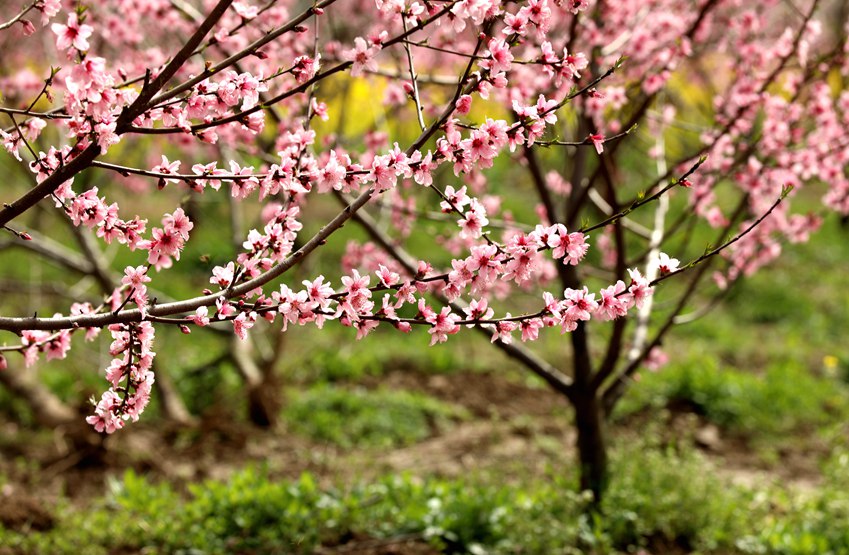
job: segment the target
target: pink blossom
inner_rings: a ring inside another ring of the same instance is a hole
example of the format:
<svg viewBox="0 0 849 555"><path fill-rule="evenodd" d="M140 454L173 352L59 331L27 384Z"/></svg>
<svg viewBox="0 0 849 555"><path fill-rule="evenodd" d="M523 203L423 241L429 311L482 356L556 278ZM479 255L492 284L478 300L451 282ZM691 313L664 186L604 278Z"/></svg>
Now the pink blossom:
<svg viewBox="0 0 849 555"><path fill-rule="evenodd" d="M585 285L581 290L569 289L564 290L564 304L567 310L563 314L563 327L562 332L573 331L577 325L577 321L588 321L599 306L595 299L595 294L589 293Z"/></svg>
<svg viewBox="0 0 849 555"><path fill-rule="evenodd" d="M545 310L550 314L556 318L561 318L561 312L564 308L563 303L554 297L551 293L546 291L547 292L543 292L543 298L545 305Z"/></svg>
<svg viewBox="0 0 849 555"><path fill-rule="evenodd" d="M155 173L169 175L178 174L181 163L178 159L170 163L169 159L165 155L161 155L161 163L150 170ZM164 182L169 182L176 183L178 179L167 179L163 178Z"/></svg>
<svg viewBox="0 0 849 555"><path fill-rule="evenodd" d="M493 328L493 334L491 338L491 342L500 341L505 344L509 344L512 343L512 333L518 326L518 324L512 321L507 320L503 320L496 323ZM510 318L511 314L508 312L505 316L506 318Z"/></svg>
<svg viewBox="0 0 849 555"><path fill-rule="evenodd" d="M42 12L41 22L45 27L50 18L51 18L58 14L61 9L61 0L43 0L41 3L36 5L36 9Z"/></svg>
<svg viewBox="0 0 849 555"><path fill-rule="evenodd" d="M339 302L339 312L344 314L350 319L355 321L359 319L361 315L369 314L374 304L369 300L372 294L368 287L370 279L369 275L361 276L358 270L354 269L351 276L344 276L341 278L346 296Z"/></svg>
<svg viewBox="0 0 849 555"><path fill-rule="evenodd" d="M206 165L200 164L196 164L192 166L192 171L197 175L209 176L226 175L226 171L216 168L218 162L214 161ZM216 179L202 180L199 179L192 181L201 189L207 185L216 191L220 189L221 181Z"/></svg>
<svg viewBox="0 0 849 555"><path fill-rule="evenodd" d="M376 53L379 49L373 46L369 47L365 40L361 37L356 37L354 40L355 45L354 49L346 50L343 54L343 59L353 62L353 64L350 72L352 77L357 77L365 71L376 71L378 68L376 61L374 58Z"/></svg>
<svg viewBox="0 0 849 555"><path fill-rule="evenodd" d="M538 339L539 330L544 327L544 321L540 318L530 318L532 319L521 320L520 324L522 335L522 342L530 341L534 341Z"/></svg>
<svg viewBox="0 0 849 555"><path fill-rule="evenodd" d="M443 307L439 314L432 311L424 318L433 325L429 331L431 335L431 346L437 343L442 343L447 341L447 335L455 334L460 330L460 326L456 324L459 317L451 312L450 307Z"/></svg>
<svg viewBox="0 0 849 555"><path fill-rule="evenodd" d="M637 308L641 308L647 299L653 294L653 290L649 285L649 281L636 269L629 269L628 271L631 278L631 283L628 288L628 294L631 301L635 304Z"/></svg>
<svg viewBox="0 0 849 555"><path fill-rule="evenodd" d="M89 44L87 40L93 33L93 28L85 24L80 24L76 12L70 12L66 25L55 23L51 25L51 29L57 36L56 46L58 50L68 50L72 47L79 51L84 52L89 49Z"/></svg>
<svg viewBox="0 0 849 555"><path fill-rule="evenodd" d="M397 182L396 171L391 165L391 158L388 156L376 156L373 161L370 175L368 176L375 182L375 191L380 192L393 188Z"/></svg>
<svg viewBox="0 0 849 555"><path fill-rule="evenodd" d="M35 33L36 29L32 22L26 19L22 19L18 21L23 26L23 34L26 36L30 36Z"/></svg>
<svg viewBox="0 0 849 555"><path fill-rule="evenodd" d="M125 275L122 279L122 284L130 288L130 294L132 299L145 315L148 304L147 289L145 283L150 282L151 278L147 274L147 267L143 266L134 267L128 266L125 270Z"/></svg>
<svg viewBox="0 0 849 555"><path fill-rule="evenodd" d="M217 319L222 320L230 317L236 312L236 308L224 297L218 297L216 300L216 305L217 309L216 314Z"/></svg>
<svg viewBox="0 0 849 555"><path fill-rule="evenodd" d="M246 340L247 336L247 331L253 327L257 318L257 313L252 311L249 313L241 312L233 321L234 332L240 340Z"/></svg>
<svg viewBox="0 0 849 555"><path fill-rule="evenodd" d="M471 200L466 193L466 187L464 186L457 191L455 191L454 187L449 185L445 188L444 195L446 200L441 201L440 205L443 212L448 213L454 210L462 211L466 205L470 204Z"/></svg>
<svg viewBox="0 0 849 555"><path fill-rule="evenodd" d="M497 38L491 38L488 44L488 52L485 59L479 65L488 69L493 73L497 73L502 71L506 71L510 69L514 58L507 43L503 39Z"/></svg>
<svg viewBox="0 0 849 555"><path fill-rule="evenodd" d="M368 334L379 326L380 322L376 320L364 319L366 320L361 319L352 323L357 330L357 340L360 340L367 336Z"/></svg>
<svg viewBox="0 0 849 555"><path fill-rule="evenodd" d="M350 162L350 158L346 155L340 155L333 149L329 155L326 164L319 174L318 183L318 188L319 192L327 192L331 190L341 190L344 186L346 174L346 167Z"/></svg>
<svg viewBox="0 0 849 555"><path fill-rule="evenodd" d="M612 320L625 315L628 309L628 305L622 294L626 290L624 282L620 280L613 285L601 290L600 296L601 298L596 309L595 314L600 320Z"/></svg>
<svg viewBox="0 0 849 555"><path fill-rule="evenodd" d="M210 283L219 285L223 289L232 286L234 282L235 267L233 262L229 262L225 267L217 266L213 268L213 276L209 279Z"/></svg>
<svg viewBox="0 0 849 555"><path fill-rule="evenodd" d="M190 315L186 318L193 322L200 327L208 326L210 322L208 307L204 306L196 308L195 314Z"/></svg>
<svg viewBox="0 0 849 555"><path fill-rule="evenodd" d="M676 271L679 266L679 260L674 258L669 257L666 253L661 252L653 263L653 266L660 275L664 275Z"/></svg>
<svg viewBox="0 0 849 555"><path fill-rule="evenodd" d="M189 233L194 227L194 225L185 213L184 208L177 208L172 214L165 214L162 220L163 226L170 231L173 231L179 234L183 241L189 240Z"/></svg>
<svg viewBox="0 0 849 555"><path fill-rule="evenodd" d="M477 199L473 199L469 210L465 213L463 218L457 221L461 229L460 234L460 238L479 238L482 234L483 229L489 222L486 216L486 212L484 208Z"/></svg>
<svg viewBox="0 0 849 555"><path fill-rule="evenodd" d="M603 134L597 133L588 135L588 140L592 143L596 150L599 155L603 153L604 147L603 148L605 138Z"/></svg>
<svg viewBox="0 0 849 555"><path fill-rule="evenodd" d="M376 272L379 279L381 283L384 287L391 287L395 285L399 282L400 278L399 274L395 272L390 271L388 268L381 264L377 272Z"/></svg>
<svg viewBox="0 0 849 555"><path fill-rule="evenodd" d="M132 288L145 288L144 283L151 281L151 278L145 274L147 274L147 268L144 266L135 267L129 266L125 270L125 275L122 279L122 284L123 284Z"/></svg>
<svg viewBox="0 0 849 555"><path fill-rule="evenodd" d="M470 301L469 306L463 309L466 314L468 320L472 320L491 319L494 315L494 310L488 306L488 302L486 298L482 298L482 299ZM474 327L474 324L466 324L469 328Z"/></svg>
<svg viewBox="0 0 849 555"><path fill-rule="evenodd" d="M527 12L521 10L515 14L509 13L505 14L504 19L505 26L501 33L508 34L515 34L521 36L525 35L527 32L527 25L529 21Z"/></svg>
<svg viewBox="0 0 849 555"><path fill-rule="evenodd" d="M63 330L57 333L56 336L45 342L44 349L47 360L62 359L66 358L67 354L71 347L71 335L69 330Z"/></svg>
<svg viewBox="0 0 849 555"><path fill-rule="evenodd" d="M232 160L229 163L232 175L243 176L243 178L233 179L231 183L231 195L235 198L240 199L244 199L254 191L259 185L259 180L253 174L253 167L242 167L236 162Z"/></svg>
<svg viewBox="0 0 849 555"><path fill-rule="evenodd" d="M471 108L472 102L472 97L468 95L462 95L455 104L456 109L458 114L464 115L468 114Z"/></svg>
<svg viewBox="0 0 849 555"><path fill-rule="evenodd" d="M650 371L657 371L668 363L670 357L659 347L654 347L649 352L643 362L643 366Z"/></svg>
<svg viewBox="0 0 849 555"><path fill-rule="evenodd" d="M320 54L314 58L307 56L300 56L295 59L292 68L292 72L295 77L298 84L302 84L305 83L314 77L320 68Z"/></svg>
<svg viewBox="0 0 849 555"><path fill-rule="evenodd" d="M585 10L588 6L588 0L566 0L566 3L569 9L573 14L577 14L581 11Z"/></svg>
<svg viewBox="0 0 849 555"><path fill-rule="evenodd" d="M233 2L232 6L239 16L246 20L249 20L257 17L259 10L259 8L248 3L249 2L238 0L240 1Z"/></svg>

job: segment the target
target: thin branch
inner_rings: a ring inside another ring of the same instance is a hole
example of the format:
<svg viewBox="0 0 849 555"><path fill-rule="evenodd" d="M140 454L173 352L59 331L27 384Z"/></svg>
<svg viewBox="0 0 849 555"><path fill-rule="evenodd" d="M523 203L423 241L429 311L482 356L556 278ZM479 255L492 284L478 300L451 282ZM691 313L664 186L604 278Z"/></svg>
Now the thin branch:
<svg viewBox="0 0 849 555"><path fill-rule="evenodd" d="M166 66L147 86L143 87L138 96L132 104L122 112L118 119L116 132L125 131L127 126L134 118L148 109L151 105L151 101L154 97L178 71L208 33L216 24L233 2L233 0L220 0L198 28Z"/></svg>
<svg viewBox="0 0 849 555"><path fill-rule="evenodd" d="M218 298L232 298L241 296L274 280L288 271L325 242L333 233L339 229L359 210L368 203L375 194L374 188L370 187L349 204L299 249L266 272L246 282L209 295L156 305L151 307L146 318L138 309L124 310L117 314L111 313L52 318L26 317L0 317L0 329L11 331L68 329L78 327L103 327L113 323L139 322L148 319L152 321L156 318L193 311L202 306L213 306ZM453 111L453 104L449 104L438 119L414 141L406 151L408 155L418 149L448 118ZM60 173L61 169L46 179L42 185ZM95 143L94 150L99 153L99 148ZM80 156L71 163L78 162Z"/></svg>
<svg viewBox="0 0 849 555"><path fill-rule="evenodd" d="M194 85L249 56L263 46L294 29L318 11L332 4L337 0L326 0L310 7L290 21L265 35L231 56L205 70L198 75L179 85L153 98L150 104L155 106L180 94L191 89Z"/></svg>
<svg viewBox="0 0 849 555"><path fill-rule="evenodd" d="M669 197L665 195L660 197L655 212L654 225L650 238L648 262L644 271L646 279L650 282L656 278L659 270L653 262L659 254L661 245L664 240L664 230L665 220L669 207ZM627 362L632 362L638 358L647 340L650 316L653 308L654 294L643 301L643 305L638 308L632 346L627 355ZM657 158L657 168L658 174L663 175L667 171L665 159L665 144L662 129L657 134L656 143L661 153ZM614 371L616 361L612 361L608 366L598 373L594 380L595 385L600 388Z"/></svg>
<svg viewBox="0 0 849 555"><path fill-rule="evenodd" d="M577 147L582 146L594 146L595 143L588 138L581 141L565 141L561 140L535 141L534 146L538 145L542 147L565 146ZM605 138L600 141L600 143L605 144L621 139L634 132L638 128L638 124L635 124L627 130Z"/></svg>
<svg viewBox="0 0 849 555"><path fill-rule="evenodd" d="M679 178L670 182L667 186L650 196L634 202L628 207L598 223L579 229L583 233L587 233L596 229L602 228L624 217L636 209L660 198L668 191L684 182L687 178L697 171L700 166L708 159L704 157L698 160L688 171Z"/></svg>
<svg viewBox="0 0 849 555"><path fill-rule="evenodd" d="M0 113L5 113L11 115L21 115L31 117L46 119L71 119L71 116L53 111L49 112L36 112L29 110L0 107Z"/></svg>
<svg viewBox="0 0 849 555"><path fill-rule="evenodd" d="M644 239L649 239L651 235L651 231L647 228L639 223L627 217L623 217L621 220L624 228L632 232L636 235ZM589 199L605 216L610 216L614 213L613 209L601 195L594 189L587 194Z"/></svg>
<svg viewBox="0 0 849 555"><path fill-rule="evenodd" d="M8 245L26 249L39 254L63 267L85 275L90 275L92 271L92 265L76 252L47 236L43 235L36 231L32 230L28 232L32 236L32 240L26 241L12 241Z"/></svg>
<svg viewBox="0 0 849 555"><path fill-rule="evenodd" d="M120 134L125 131L128 124L138 115L148 108L148 101L179 69L194 49L227 9L233 0L220 0L203 23L153 82L144 87L132 105L124 109L118 119L116 133ZM68 163L62 165L47 178L11 204L6 204L0 212L0 226L7 225L11 220L27 211L41 200L53 192L63 183L90 165L100 153L100 146L96 143L92 143Z"/></svg>
<svg viewBox="0 0 849 555"><path fill-rule="evenodd" d="M408 41L403 42L406 54L413 91L413 99L415 104L417 120L422 131L426 130L426 125L423 118L423 109L421 103L417 77L414 66L413 55ZM407 27L406 18L402 14L401 18L404 32L407 33Z"/></svg>
<svg viewBox="0 0 849 555"><path fill-rule="evenodd" d="M24 7L20 12L4 23L0 23L0 32L10 27L19 21L31 10L36 6L40 0L35 0Z"/></svg>
<svg viewBox="0 0 849 555"><path fill-rule="evenodd" d="M243 121L247 116L290 97L304 92L310 88L313 84L341 71L345 71L353 65L352 61L341 62L327 70L318 73L310 79L291 89L282 92L264 102L259 103L252 107L222 118L191 126L191 132L195 133L202 130L230 123ZM403 40L407 36L424 28L445 15L450 9L450 5L428 19L420 22L406 32L383 43L380 49L385 49ZM128 130L140 134L162 134L185 133L184 129L175 127L157 128L142 128L133 126ZM183 90L176 93L172 92L184 86L182 85L157 98L153 102L160 102L171 98Z"/></svg>

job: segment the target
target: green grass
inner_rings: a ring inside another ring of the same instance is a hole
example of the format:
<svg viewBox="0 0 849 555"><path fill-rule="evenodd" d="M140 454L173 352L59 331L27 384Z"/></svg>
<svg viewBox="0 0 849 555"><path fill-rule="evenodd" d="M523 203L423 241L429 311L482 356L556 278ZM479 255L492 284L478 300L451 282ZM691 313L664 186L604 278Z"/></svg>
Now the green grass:
<svg viewBox="0 0 849 555"><path fill-rule="evenodd" d="M623 421L631 414L642 409L658 409L671 405L683 405L723 428L750 436L775 440L787 434L804 432L846 417L849 388L838 379L819 376L792 362L771 364L764 372L755 373L750 369L744 370L724 366L714 358L707 356L691 356L682 360L677 360L659 372L642 374L640 382L629 393L617 410L617 419Z"/></svg>
<svg viewBox="0 0 849 555"><path fill-rule="evenodd" d="M641 546L661 552L673 545L703 553L778 553L782 554L837 553L849 551L849 535L841 525L849 515L849 453L837 454L829 464L823 489L802 495L773 488L755 491L723 483L710 464L693 452L674 452L643 443L616 452L617 471L602 509L604 517L592 518L585 510L586 497L575 492L571 473L512 485L484 484L471 477L453 480L398 475L347 488L320 487L308 473L294 481L276 481L257 468L246 468L225 481L208 481L190 486L185 494L128 471L122 480L113 482L109 495L87 507L59 506L56 527L46 532L0 530L0 552L93 555L120 552L206 554L229 553L311 553L318 545L334 545L358 537L384 538L417 537L446 553L538 554L635 552Z"/></svg>
<svg viewBox="0 0 849 555"><path fill-rule="evenodd" d="M467 416L464 410L418 393L380 389L371 391L359 388L350 389L328 385L319 385L306 390L291 392L285 414L288 425L295 431L317 441L333 443L345 448L360 447L391 447L411 444L431 436L434 431L446 429L452 420Z"/></svg>

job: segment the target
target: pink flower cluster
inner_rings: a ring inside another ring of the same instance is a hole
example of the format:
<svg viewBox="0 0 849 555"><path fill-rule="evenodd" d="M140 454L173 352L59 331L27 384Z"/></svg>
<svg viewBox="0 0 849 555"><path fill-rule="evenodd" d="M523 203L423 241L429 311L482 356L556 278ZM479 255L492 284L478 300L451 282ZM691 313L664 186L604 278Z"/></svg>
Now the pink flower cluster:
<svg viewBox="0 0 849 555"><path fill-rule="evenodd" d="M513 279L520 284L532 278L537 266L534 262L540 252L549 250L554 258L571 265L579 264L589 248L582 232L569 232L561 223L547 227L539 226L530 234L518 234L503 248L490 244L472 246L468 258L452 260L452 271L436 277L428 264L421 263L417 274L403 281L400 273L380 263L375 271L377 283L371 287L371 278L355 269L341 279L343 288L337 293L321 275L315 281L303 281L305 289L297 291L284 284L267 299L258 289L246 296L257 296L254 303L230 303L218 298L216 315L217 319L232 319L238 336L243 337L257 319L259 310L265 319L273 322L277 314L283 316L284 330L291 324L302 325L314 322L320 328L327 319L337 319L344 325L357 328L357 339L362 339L383 322L387 322L402 331L409 332L413 325L429 325L432 344L445 342L449 336L458 332L462 323L470 325L478 324L493 330L493 341L498 339L510 343L514 330L521 329L523 341L537 340L540 328L559 326L563 333L575 330L578 322L592 319L610 320L622 317L633 307L640 307L653 292L649 282L637 269L629 269L631 281L628 286L622 281L601 290L599 299L585 287L580 290L567 289L559 300L547 292L543 294L545 306L538 314L492 319L494 313L485 296L500 280ZM225 290L235 284L245 268L244 262L267 250L264 237L257 233L255 240L244 243L253 255L243 255L238 266L230 263L225 267L217 266L210 281ZM438 312L430 307L424 294L438 292L455 301L466 291L476 297L465 310L467 320L447 306ZM209 325L208 312L204 306L187 320L198 325ZM408 304L418 306L415 318L401 318L398 313ZM393 290L395 295L385 294L378 306L373 299L374 292ZM451 190L445 203L465 204ZM663 253L661 261L667 271L675 264Z"/></svg>
<svg viewBox="0 0 849 555"><path fill-rule="evenodd" d="M263 129L265 120L262 111L252 111L259 102L259 95L269 89L261 76L255 76L247 72L238 73L229 69L223 71L214 79L205 79L191 88L189 94L179 103L167 103L162 106L151 109L138 116L133 123L139 128L152 128L156 122L160 122L166 128L179 130L186 133L192 133L194 122L209 124L240 112L251 111L240 120L231 124L216 126L209 126L196 131L197 136L204 142L215 144L222 133L230 133L226 128L231 127L235 130L245 130L252 134L260 133Z"/></svg>
<svg viewBox="0 0 849 555"><path fill-rule="evenodd" d="M148 322L127 324L116 324L108 326L113 338L109 353L115 358L106 370L106 378L110 385L96 405L94 414L85 419L98 432L112 433L122 428L127 420L137 421L149 402L152 388L155 378L151 369L155 354L151 349L154 337L154 327Z"/></svg>

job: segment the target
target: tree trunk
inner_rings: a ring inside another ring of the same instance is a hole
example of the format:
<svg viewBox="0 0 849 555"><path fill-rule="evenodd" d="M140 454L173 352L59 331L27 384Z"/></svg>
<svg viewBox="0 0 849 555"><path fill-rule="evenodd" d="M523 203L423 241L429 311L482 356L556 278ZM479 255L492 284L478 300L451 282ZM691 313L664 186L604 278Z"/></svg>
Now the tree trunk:
<svg viewBox="0 0 849 555"><path fill-rule="evenodd" d="M591 491L593 498L593 507L598 507L608 483L608 461L604 433L604 424L600 404L595 394L589 392L585 394L578 393L573 400L577 433L577 443L581 491Z"/></svg>
<svg viewBox="0 0 849 555"><path fill-rule="evenodd" d="M39 381L32 370L23 371L19 368L0 371L0 383L8 388L11 392L25 401L32 411L37 421L43 426L53 428L71 425L82 420L74 409L64 403Z"/></svg>
<svg viewBox="0 0 849 555"><path fill-rule="evenodd" d="M154 385L157 389L162 409L163 415L172 422L182 427L195 427L198 423L197 419L191 414L187 408L169 375L162 367L154 362L154 370L156 377Z"/></svg>
<svg viewBox="0 0 849 555"><path fill-rule="evenodd" d="M234 335L231 339L231 358L237 369L245 381L247 391L248 417L253 424L262 428L271 428L276 424L281 404L279 398L279 385L273 370L273 365L261 368L253 356L251 340L241 341Z"/></svg>
<svg viewBox="0 0 849 555"><path fill-rule="evenodd" d="M280 397L280 384L271 376L267 376L266 380L254 386L248 385L248 416L252 424L261 428L271 428L276 424L281 406Z"/></svg>

